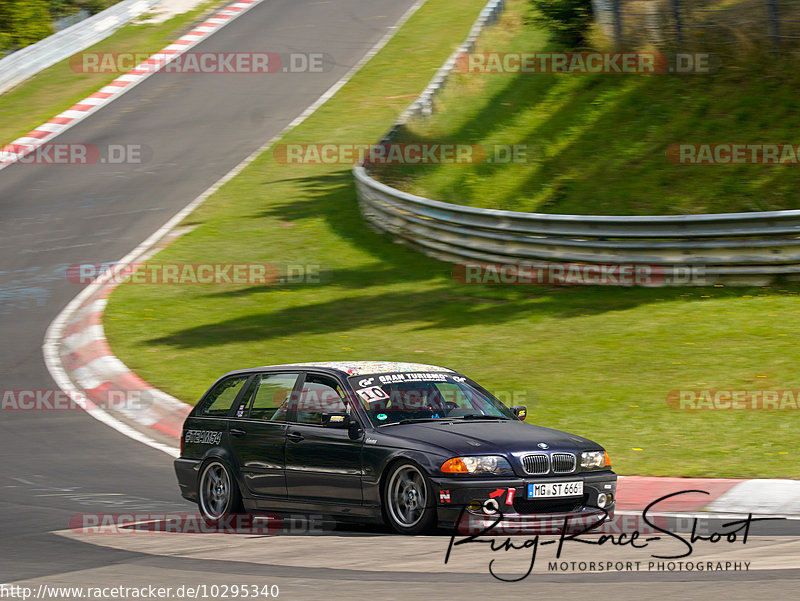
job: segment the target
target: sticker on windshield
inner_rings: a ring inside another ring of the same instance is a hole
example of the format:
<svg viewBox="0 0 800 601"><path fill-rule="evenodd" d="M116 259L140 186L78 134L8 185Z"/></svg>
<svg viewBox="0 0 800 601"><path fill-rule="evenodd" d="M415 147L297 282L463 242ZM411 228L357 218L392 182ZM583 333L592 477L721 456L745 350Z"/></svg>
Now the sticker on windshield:
<svg viewBox="0 0 800 601"><path fill-rule="evenodd" d="M364 388L357 391L357 393L362 399L368 403L384 400L389 398L388 394L379 386L371 386L373 387Z"/></svg>
<svg viewBox="0 0 800 601"><path fill-rule="evenodd" d="M376 419L380 420L381 421L385 420L388 418L387 414L383 413L379 413L381 414L377 414Z"/></svg>
<svg viewBox="0 0 800 601"><path fill-rule="evenodd" d="M429 373L402 373L382 375L378 377L379 381L384 384L396 382L416 382L420 381L443 382L447 381L445 374L437 373Z"/></svg>

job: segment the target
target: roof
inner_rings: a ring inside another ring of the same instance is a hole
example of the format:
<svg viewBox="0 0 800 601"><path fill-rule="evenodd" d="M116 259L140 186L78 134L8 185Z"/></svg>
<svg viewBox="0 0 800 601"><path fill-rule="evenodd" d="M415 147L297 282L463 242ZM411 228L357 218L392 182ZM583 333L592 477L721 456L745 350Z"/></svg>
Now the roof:
<svg viewBox="0 0 800 601"><path fill-rule="evenodd" d="M380 361L332 361L328 362L316 362L292 364L292 366L303 367L314 367L332 369L340 371L350 376L355 376L367 374L392 373L395 372L434 372L455 373L452 369L439 366L418 363L402 362Z"/></svg>

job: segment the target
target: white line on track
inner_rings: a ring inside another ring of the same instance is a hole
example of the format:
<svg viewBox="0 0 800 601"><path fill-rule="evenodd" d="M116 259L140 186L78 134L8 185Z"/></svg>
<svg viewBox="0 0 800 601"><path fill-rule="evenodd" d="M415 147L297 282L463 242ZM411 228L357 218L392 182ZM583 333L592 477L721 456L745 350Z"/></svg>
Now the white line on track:
<svg viewBox="0 0 800 601"><path fill-rule="evenodd" d="M174 457L179 455L179 448L159 442L117 419L106 411L96 406L89 406L73 392L74 385L60 359L58 348L66 324L84 301L106 284L124 266L142 259L145 255L153 253L157 244L163 239L187 216L217 190L237 175L286 133L301 123L316 111L352 78L358 70L382 49L409 18L424 4L426 0L417 0L375 45L340 79L280 132L251 154L177 213L160 228L132 251L115 264L115 269L105 273L79 293L59 314L47 329L43 344L43 352L47 368L57 385L94 418L130 438Z"/></svg>
<svg viewBox="0 0 800 601"><path fill-rule="evenodd" d="M159 71L155 69L146 69L140 73L141 64L130 71L118 77L94 94L81 100L71 108L62 112L46 123L5 146L0 146L0 151L19 153L20 157L26 156L64 132L123 95ZM168 60L173 60L208 38L262 2L264 0L249 0L250 4L242 5L238 11L222 10L215 13L215 17L220 14L230 14L226 19L207 19L203 22L213 22L217 25L212 28L208 34L183 44L172 43L157 54L162 55L166 51L170 51ZM16 162L11 160L1 160L0 170ZM109 98L98 98L93 96L98 93L111 94ZM49 132L47 136L30 135L37 132ZM72 110L77 106L91 107L84 110ZM115 82L127 82L123 87ZM13 150L18 147L26 147L23 149ZM69 119L67 123L61 122Z"/></svg>

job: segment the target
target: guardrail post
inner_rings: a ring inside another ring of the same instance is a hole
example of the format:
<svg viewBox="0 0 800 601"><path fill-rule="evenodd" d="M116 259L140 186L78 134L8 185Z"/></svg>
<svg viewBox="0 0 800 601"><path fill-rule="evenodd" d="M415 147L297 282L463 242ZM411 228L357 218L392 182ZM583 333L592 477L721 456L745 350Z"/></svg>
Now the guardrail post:
<svg viewBox="0 0 800 601"><path fill-rule="evenodd" d="M614 23L614 44L616 48L620 48L622 44L622 28L621 5L622 0L612 0L612 8Z"/></svg>
<svg viewBox="0 0 800 601"><path fill-rule="evenodd" d="M678 48L682 50L683 44L683 29L681 17L680 0L671 0L671 5L672 13L675 24L676 32L676 40Z"/></svg>
<svg viewBox="0 0 800 601"><path fill-rule="evenodd" d="M780 20L777 0L766 0L768 15L770 37L772 40L773 49L778 50L780 46Z"/></svg>

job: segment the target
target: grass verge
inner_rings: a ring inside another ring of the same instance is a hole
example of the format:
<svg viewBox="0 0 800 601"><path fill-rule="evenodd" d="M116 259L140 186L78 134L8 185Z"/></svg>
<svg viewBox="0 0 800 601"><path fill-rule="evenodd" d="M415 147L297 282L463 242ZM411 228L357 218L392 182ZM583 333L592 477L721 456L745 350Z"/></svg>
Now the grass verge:
<svg viewBox="0 0 800 601"><path fill-rule="evenodd" d="M322 266L321 284L259 286L121 285L113 294L105 314L106 333L117 356L149 382L191 403L224 371L249 366L316 360L413 360L458 368L504 397L515 394L530 407L530 421L591 437L608 447L616 470L624 474L749 477L800 477L797 440L800 411L677 411L665 403L668 392L680 389L757 389L800 388L797 366L800 353L792 340L800 335L798 287L751 289L643 289L462 286L450 278L451 268L366 229L358 211L350 168L343 165L286 165L266 152L186 219L193 229L154 257L152 263L266 263ZM465 35L484 0L464 0L456 12L448 0L429 0L393 40L323 107L284 138L282 143L369 142L377 139Z"/></svg>
<svg viewBox="0 0 800 601"><path fill-rule="evenodd" d="M456 73L437 102L438 110L431 119L412 122L399 142L445 142L467 144L528 144L530 163L404 166L382 169L381 179L416 194L458 204L529 212L628 215L679 214L796 209L800 165L684 165L671 163L665 155L670 144L767 143L796 143L800 129L794 115L800 106L796 93L800 80L795 57L722 56L719 72L707 74L618 74ZM476 52L539 52L554 48L544 33L527 23L531 4L523 0L510 0L499 24L482 36Z"/></svg>
<svg viewBox="0 0 800 601"><path fill-rule="evenodd" d="M24 135L48 120L104 86L123 73L78 73L71 68L69 58L46 69L0 96L0 147ZM208 0L189 11L157 24L130 23L99 43L82 52L105 53L128 52L151 54L160 50L183 34L188 25L215 7L225 4L226 0Z"/></svg>

